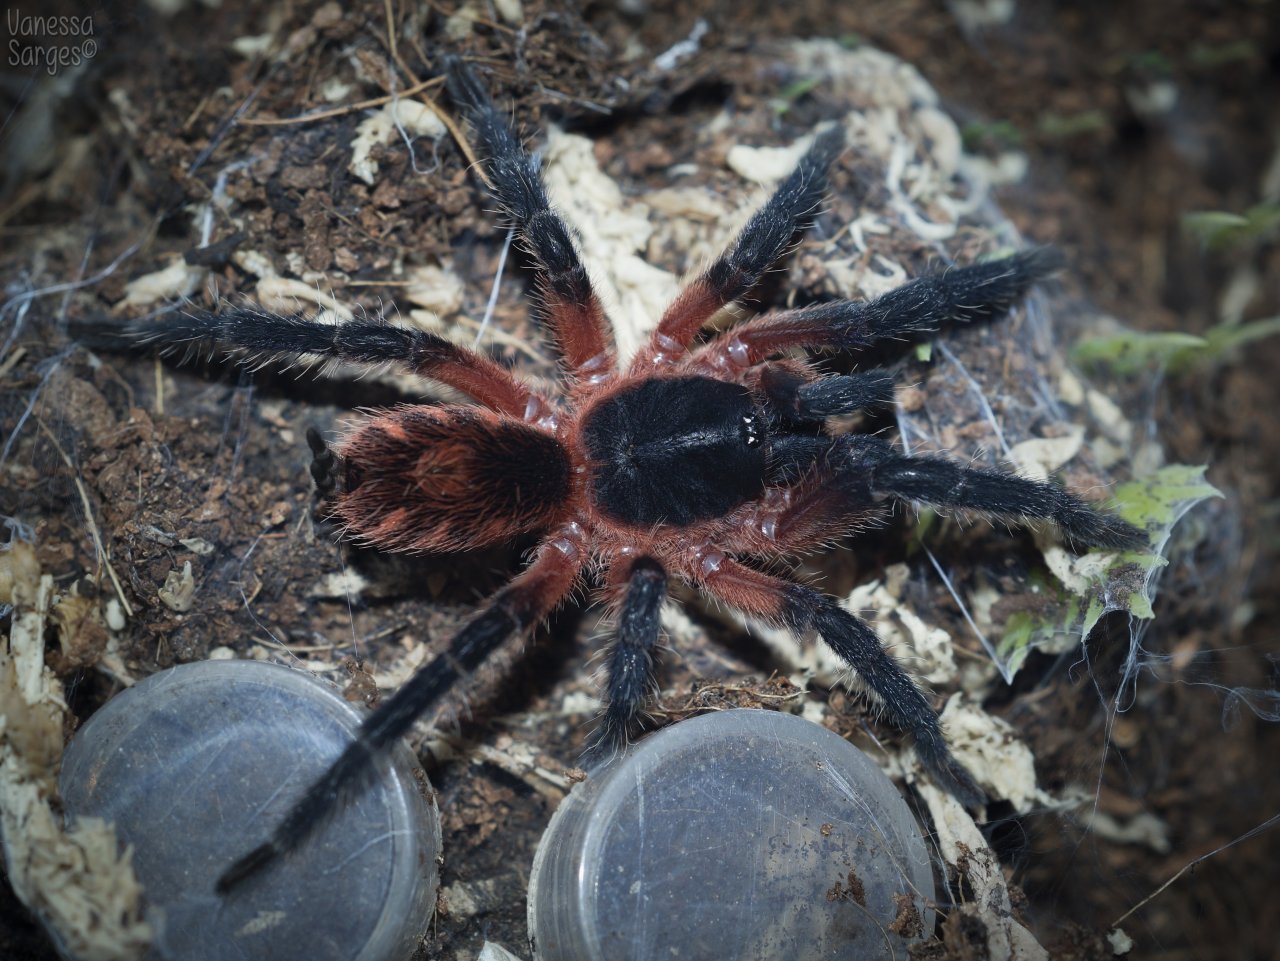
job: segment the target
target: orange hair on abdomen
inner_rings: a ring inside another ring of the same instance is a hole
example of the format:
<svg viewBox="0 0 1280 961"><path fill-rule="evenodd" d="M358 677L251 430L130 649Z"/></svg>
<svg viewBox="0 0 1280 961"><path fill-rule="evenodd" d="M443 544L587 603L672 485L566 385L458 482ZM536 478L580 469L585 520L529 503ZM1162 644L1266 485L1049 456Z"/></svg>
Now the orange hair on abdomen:
<svg viewBox="0 0 1280 961"><path fill-rule="evenodd" d="M486 546L550 526L561 514L570 492L571 461L562 445L550 434L514 419L479 408L405 406L383 412L359 425L340 443L337 453L348 465L345 490L339 495L332 512L356 538L390 550L420 552L467 550Z"/></svg>

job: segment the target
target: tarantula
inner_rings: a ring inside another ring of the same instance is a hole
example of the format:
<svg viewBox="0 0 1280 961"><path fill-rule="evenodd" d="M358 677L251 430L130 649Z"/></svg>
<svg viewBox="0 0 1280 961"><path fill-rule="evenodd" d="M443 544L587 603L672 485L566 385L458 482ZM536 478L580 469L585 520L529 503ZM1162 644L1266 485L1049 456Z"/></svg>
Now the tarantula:
<svg viewBox="0 0 1280 961"><path fill-rule="evenodd" d="M979 803L982 792L950 753L931 704L861 619L812 588L766 571L771 563L866 526L895 501L969 510L1002 519L1051 518L1073 546L1121 549L1144 543L1141 531L1052 486L931 456L906 457L881 437L825 431L824 419L892 402L892 381L885 371L826 376L794 350L852 348L1000 315L1057 265L1056 255L1041 249L922 277L867 303L843 300L765 314L698 343L706 320L750 291L812 218L826 191L828 167L845 145L838 130L819 135L797 166L722 256L684 288L662 316L646 347L623 370L615 357L610 325L565 224L551 208L535 164L469 69L450 61L447 90L474 130L496 198L536 263L540 307L566 367L565 395L557 402L536 392L496 362L427 332L365 320L332 325L240 307L218 314L189 310L176 323L150 324L142 335L169 344L211 341L263 356L311 355L357 363L395 363L468 394L478 405L402 406L371 415L332 450L312 431L313 473L329 513L351 538L389 551L467 551L535 532L543 535L526 569L492 598L439 655L368 716L355 740L261 845L228 869L217 885L223 893L299 845L411 725L512 635L532 629L594 571L617 608L617 634L607 655L604 714L592 739L596 747L618 746L627 738L653 682L654 654L669 577L676 578L755 618L818 636L864 680L893 722L913 736L917 755L934 778L964 802Z"/></svg>

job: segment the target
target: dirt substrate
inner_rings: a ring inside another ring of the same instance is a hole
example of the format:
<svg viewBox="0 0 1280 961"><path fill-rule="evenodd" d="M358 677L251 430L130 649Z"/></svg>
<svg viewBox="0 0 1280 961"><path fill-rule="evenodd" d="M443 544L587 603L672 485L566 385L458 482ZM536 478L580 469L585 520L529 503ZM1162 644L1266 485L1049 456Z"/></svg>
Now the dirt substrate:
<svg viewBox="0 0 1280 961"><path fill-rule="evenodd" d="M331 430L358 409L414 399L416 386L394 377L333 380L267 369L248 375L228 361L164 362L145 354L71 347L70 330L143 314L157 306L128 282L169 267L163 291L212 305L216 296L264 296L264 278L300 280L278 294L287 302L318 286L355 310L405 313L469 341L483 315L505 237L454 138L378 141L368 182L349 166L361 123L381 104L346 109L432 77L440 49L471 57L531 135L554 123L592 140L594 162L633 199L679 184L722 198L696 229L657 234L644 253L668 271L690 270L715 246L716 222L762 194L726 169L728 143L786 145L830 113L831 96L777 54L783 38L832 38L845 50L879 47L914 65L937 92L971 152L1030 171L996 197L1027 240L1059 246L1070 263L1060 300L1088 304L1138 330L1194 333L1280 315L1280 6L1273 2L1084 4L923 2L659 4L454 3L258 4L229 0L164 16L147 7L87 9L97 46L85 67L46 75L16 65L6 74L0 272L9 304L0 320L0 513L29 527L42 570L92 599L89 615L49 637L48 662L65 686L75 726L129 680L219 651L292 661L368 691L348 655L363 657L381 684L394 685L517 568L523 544L481 555L401 559L335 545L312 526L305 429ZM1033 655L1009 686L989 686L985 709L1011 723L1034 754L1039 783L1052 793L1082 783L1097 800L1069 816L997 806L983 832L1001 860L1017 914L1056 958L1109 958L1116 920L1151 896L1121 924L1138 958L1270 959L1280 936L1272 899L1277 833L1249 834L1280 809L1276 724L1277 586L1278 336L1178 364L1166 377L1114 381L1129 420L1174 463L1203 464L1223 495L1187 518L1147 630L1137 688L1120 690L1128 625L1105 622L1087 655ZM593 610L561 611L521 659L500 658L429 742L426 760L444 815L442 898L420 957L471 960L487 938L525 956L525 886L536 843L567 783L536 774L573 769L590 721L591 657L605 636ZM775 706L797 695L765 646L703 611L679 635L660 677L659 722L727 706ZM927 564L909 552L905 522L884 538L849 542L825 570L829 584L883 577L886 563L907 562L900 595L927 608L975 664L985 657ZM528 310L530 275L519 253L503 276L486 341L490 354L542 384L557 367ZM56 955L8 887L0 887L0 958L45 961ZM763 308L835 295L804 247L759 297ZM977 529L950 536L950 559L978 565L1036 556L1029 540ZM844 733L898 740L857 697L814 685L824 722ZM915 957L986 959L988 940L955 915ZM849 157L837 169L829 219L854 216L871 164ZM1209 247L1185 222L1196 210L1250 215ZM919 273L932 251L915 239L879 251ZM325 106L333 115L304 124L285 121ZM23 302L23 293L78 281L67 289ZM756 127L716 128L726 113ZM661 56L692 35L684 56Z"/></svg>

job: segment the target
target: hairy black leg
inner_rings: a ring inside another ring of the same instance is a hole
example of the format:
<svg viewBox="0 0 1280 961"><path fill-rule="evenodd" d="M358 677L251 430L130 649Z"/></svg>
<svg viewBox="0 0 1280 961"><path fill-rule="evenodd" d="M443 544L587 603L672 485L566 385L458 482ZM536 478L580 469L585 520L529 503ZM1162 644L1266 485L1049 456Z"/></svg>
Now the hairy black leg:
<svg viewBox="0 0 1280 961"><path fill-rule="evenodd" d="M814 629L826 644L863 679L869 689L880 699L891 721L914 737L918 756L944 788L968 805L975 805L983 801L983 793L951 754L942 733L940 723L927 698L886 651L870 627L829 598L812 589L751 568L719 552L701 552L682 572L716 597L745 612L787 627L801 635Z"/></svg>
<svg viewBox="0 0 1280 961"><path fill-rule="evenodd" d="M276 828L269 839L230 866L217 881L216 890L224 895L300 846L342 805L366 786L378 762L421 716L435 706L457 683L470 675L512 635L529 630L569 593L580 571L585 553L579 532L565 531L548 541L531 566L491 600L486 607L455 636L447 650L422 667L408 682L370 714L351 743L329 769L307 791Z"/></svg>
<svg viewBox="0 0 1280 961"><path fill-rule="evenodd" d="M827 170L845 144L843 130L837 127L819 135L793 171L748 223L729 250L683 290L665 312L655 332L650 350L660 353L687 346L707 320L723 307L744 295L757 284L764 272L780 258L797 232L810 226L827 189Z"/></svg>
<svg viewBox="0 0 1280 961"><path fill-rule="evenodd" d="M661 565L653 558L641 557L631 565L625 594L619 610L615 638L608 655L605 711L588 742L586 754L593 758L619 750L624 747L654 683L654 652L660 629L660 611L666 596L667 576Z"/></svg>
<svg viewBox="0 0 1280 961"><path fill-rule="evenodd" d="M354 321L330 324L295 316L282 316L248 306L236 306L218 313L192 308L181 309L165 320L132 326L128 333L138 341L167 348L195 349L204 344L240 350L263 359L291 359L306 355L363 364L395 364L463 391L488 407L520 418L527 414L533 394L499 364L427 332L382 322Z"/></svg>
<svg viewBox="0 0 1280 961"><path fill-rule="evenodd" d="M339 467L338 460L316 428L308 427L306 434L306 439L313 456L310 472L314 482L318 499L323 503L335 492Z"/></svg>
<svg viewBox="0 0 1280 961"><path fill-rule="evenodd" d="M611 331L565 222L551 208L536 162L522 147L507 122L469 68L457 58L446 58L447 87L454 102L463 108L477 136L494 195L544 272L546 308L562 352L572 369L602 365L601 356L612 354Z"/></svg>
<svg viewBox="0 0 1280 961"><path fill-rule="evenodd" d="M1099 511L1054 485L1025 479L1009 473L968 467L938 456L906 457L882 439L865 435L847 435L840 440L849 458L836 467L842 486L869 500L881 494L905 502L920 502L944 508L971 510L1009 520L1048 519L1057 525L1073 549L1093 547L1117 550L1145 548L1149 540L1144 532L1115 515Z"/></svg>
<svg viewBox="0 0 1280 961"><path fill-rule="evenodd" d="M823 461L833 445L833 438L822 434L810 434L779 431L770 438L767 456L766 478L769 485L794 483L812 471L815 465Z"/></svg>
<svg viewBox="0 0 1280 961"><path fill-rule="evenodd" d="M859 374L830 376L808 381L789 370L770 365L761 374L761 384L771 405L785 418L801 422L820 421L828 417L848 414L869 408L893 405L894 397L894 381L888 371L874 370Z"/></svg>
<svg viewBox="0 0 1280 961"><path fill-rule="evenodd" d="M836 301L767 315L730 329L704 348L707 353L723 352L739 367L758 363L783 350L797 347L850 349L864 347L882 339L906 337L935 332L948 323L971 323L1000 315L1020 299L1030 287L1062 266L1061 255L1053 248L1041 248L998 259L923 276L870 301Z"/></svg>
<svg viewBox="0 0 1280 961"><path fill-rule="evenodd" d="M942 787L968 806L976 806L985 800L984 793L949 751L939 720L928 700L884 648L873 630L859 618L812 589L798 585L787 585L781 616L790 628L801 633L814 629L835 653L855 670L870 690L878 696L893 723L913 736L918 757Z"/></svg>
<svg viewBox="0 0 1280 961"><path fill-rule="evenodd" d="M346 465L337 457L319 432L314 427L307 427L306 439L312 454L310 471L315 487L315 494L312 506L312 518L315 531L323 537L334 537L339 531L330 514L338 487L338 480Z"/></svg>

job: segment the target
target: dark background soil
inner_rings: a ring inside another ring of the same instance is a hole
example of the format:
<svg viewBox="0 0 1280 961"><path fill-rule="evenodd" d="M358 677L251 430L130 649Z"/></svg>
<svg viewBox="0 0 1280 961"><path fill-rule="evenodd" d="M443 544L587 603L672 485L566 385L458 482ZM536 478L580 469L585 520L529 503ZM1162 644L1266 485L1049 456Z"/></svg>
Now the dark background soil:
<svg viewBox="0 0 1280 961"><path fill-rule="evenodd" d="M8 295L98 273L141 237L144 245L123 267L70 295L37 300L18 341L1 356L0 429L7 440L66 338L65 322L104 316L129 280L199 243L183 206L207 199L217 170L250 147L272 151L271 175L234 185L254 247L352 278L342 296L373 308L396 290L377 286L401 257L425 264L448 252L471 279L464 312L480 317L501 235L456 148L444 140L432 176L414 176L402 151L386 150L378 188L352 181L338 155L361 115L264 133L229 121L250 97L246 117L291 117L321 102L317 90L353 49L373 67L352 100L377 96L390 10L406 43L397 53L422 78L433 50L447 45L491 67L528 131L551 119L607 142L605 167L653 188L715 107L759 96L758 50L781 36L821 36L874 44L918 66L984 152L1015 145L1029 153L1032 175L1001 201L1029 239L1061 246L1071 264L1070 285L1137 329L1202 333L1218 322L1218 302L1237 267L1251 265L1260 279L1244 318L1280 314L1280 247L1271 236L1210 253L1182 225L1192 210L1243 212L1261 201L1262 176L1280 150L1280 5L1273 2L1019 3L1009 24L975 29L956 14L961 4L882 0L593 5L528 2L518 27L481 2L469 37L447 40L444 20L456 4L353 3L343 16L317 4L225 2L164 18L143 6L64 7L92 17L99 50L70 93L49 105L55 168L25 162L7 124L0 222L0 277ZM1057 958L1109 957L1104 935L1117 918L1197 858L1206 858L1124 922L1137 958L1274 959L1280 931L1271 897L1279 852L1274 831L1246 837L1280 809L1276 727L1248 712L1224 727L1224 687L1273 688L1280 589L1277 577L1278 337L1163 382L1153 405L1170 461L1205 464L1224 497L1197 512L1198 546L1169 569L1144 646L1164 659L1159 679L1144 675L1134 704L1110 726L1107 708L1124 649L1096 639L1088 669L1045 671L1010 693L998 712L1023 729L1048 784L1059 771L1096 770L1099 811L1123 820L1147 811L1168 824L1169 850L1106 841L1055 815L999 818L988 830L1028 922ZM340 638L360 637L364 656L446 637L478 594L499 584L518 554L412 562L345 554L377 587L354 612L343 599L308 595L321 574L337 570L338 548L311 533L303 430L330 427L343 410L402 399L398 387L377 382L332 385L261 372L251 379L227 365L159 366L149 357L77 352L62 358L35 413L71 453L124 586L138 608L123 659L138 677L226 645L244 655L269 635L307 656L341 660ZM422 956L470 959L487 936L524 955L524 885L534 848L556 799L491 762L428 760L446 823L443 885L472 902L443 906ZM0 511L35 525L41 562L64 585L97 571L72 476L42 431L27 423L0 478ZM502 747L505 726L543 716L553 689L587 685L590 619L571 611L559 617L519 667L475 702L462 739ZM735 696L697 680L762 674L761 657L718 650L663 676L666 709ZM0 889L0 958L45 960L54 954L7 888ZM156 601L156 587L190 555L178 543L196 536L217 547L195 559L197 610L180 615ZM51 660L81 718L116 690L112 680L56 649ZM553 771L573 766L584 728L563 716L521 736L546 747L540 762ZM494 324L519 336L528 329L524 274L507 278ZM671 74L651 71L652 59L689 33L700 16L710 24L697 53ZM1166 79L1178 89L1177 106L1154 117L1137 113L1125 91ZM230 53L231 39L268 33L287 39L293 54L279 61ZM39 74L11 65L3 75L6 116L35 96ZM929 957L984 958L962 930L945 928ZM535 376L551 376L551 365L499 344L495 353ZM212 266L224 294L245 282L223 253Z"/></svg>

